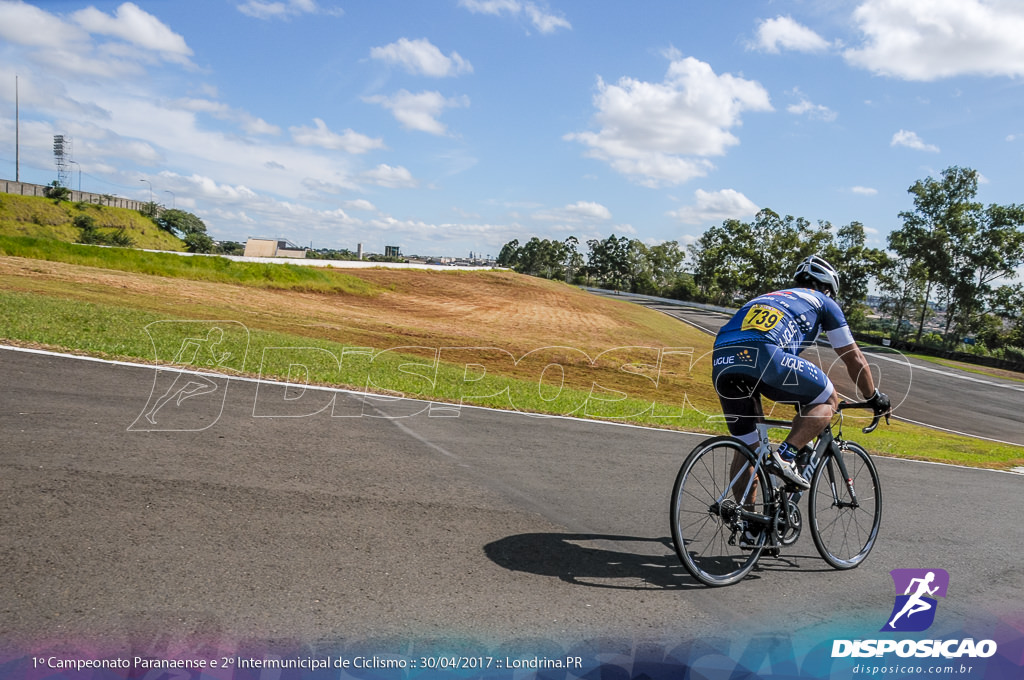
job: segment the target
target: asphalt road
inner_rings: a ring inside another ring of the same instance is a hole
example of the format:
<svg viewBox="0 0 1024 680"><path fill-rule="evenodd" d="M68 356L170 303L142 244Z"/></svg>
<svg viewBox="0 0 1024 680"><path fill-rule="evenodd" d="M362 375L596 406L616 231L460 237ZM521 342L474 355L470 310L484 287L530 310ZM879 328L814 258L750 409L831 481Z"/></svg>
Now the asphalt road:
<svg viewBox="0 0 1024 680"><path fill-rule="evenodd" d="M868 356L877 385L891 397L897 419L977 437L1024 446L1024 382L1017 382L945 367L935 363L905 356L897 351L867 346L864 350ZM621 298L662 312L684 321L710 334L714 334L729 318L726 314L623 294ZM830 377L842 394L854 398L856 390L837 355L825 344L806 350L803 355L826 369Z"/></svg>
<svg viewBox="0 0 1024 680"><path fill-rule="evenodd" d="M715 638L736 646L759 636L875 636L893 607L892 568L944 568L951 575L951 589L931 634L940 635L1019 615L1024 576L1020 562L1024 528L1018 517L1024 478L1018 475L879 458L885 496L884 520L877 548L859 569L835 573L818 556L806 535L780 559L764 559L752 577L727 589L708 589L688 578L670 546L667 510L673 478L686 453L702 438L696 435L469 408L429 412L421 401L385 401L222 378L209 379L214 389L143 416L175 376L152 369L0 349L0 644L28 649L72 643L158 653L169 649L220 648L270 640L302 644L439 638L469 640L488 648L560 649L597 638L670 644Z"/></svg>

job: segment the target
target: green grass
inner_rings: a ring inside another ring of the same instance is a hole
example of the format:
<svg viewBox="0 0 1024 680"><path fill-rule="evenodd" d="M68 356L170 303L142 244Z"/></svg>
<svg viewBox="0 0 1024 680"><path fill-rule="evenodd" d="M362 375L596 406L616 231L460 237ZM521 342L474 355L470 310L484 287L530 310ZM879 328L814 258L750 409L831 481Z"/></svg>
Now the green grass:
<svg viewBox="0 0 1024 680"><path fill-rule="evenodd" d="M273 289L369 296L376 294L381 289L358 278L330 268L281 264L239 262L220 257L196 256L183 256L171 253L156 253L133 249L92 246L39 238L0 236L0 255L59 262L163 277L232 284Z"/></svg>
<svg viewBox="0 0 1024 680"><path fill-rule="evenodd" d="M555 415L647 422L686 428L707 427L705 416L695 411L663 408L648 400L626 398L615 401L599 400L583 385L563 387L558 380L532 381L512 379L490 371L480 379L464 365L440 361L432 357L344 344L248 328L236 321L203 321L174 319L111 305L64 300L30 293L0 291L0 304L5 312L0 318L0 338L14 339L23 344L66 349L106 358L192 366L299 383L345 387L393 396L407 396L450 404L464 404Z"/></svg>
<svg viewBox="0 0 1024 680"><path fill-rule="evenodd" d="M606 402L590 391L585 370L577 368L563 389L557 375L533 380L513 379L500 374L501 357L477 357L475 362L490 368L484 375L464 360L454 364L437 357L363 347L246 327L241 322L182 320L116 305L71 301L34 293L0 290L0 337L22 344L69 350L102 357L188 365L302 383L328 385L429 400L444 404L468 404L537 413L605 419L695 431L724 432L723 426L690 407L681 408L682 395L667 395L664 401L628 397ZM870 435L861 435L858 420L848 420L847 435L874 451L884 454L982 467L1006 468L1024 464L1024 449L952 435L902 423L881 427ZM270 416L277 408L300 409L302 405L283 402L258 404Z"/></svg>
<svg viewBox="0 0 1024 680"><path fill-rule="evenodd" d="M122 228L134 241L135 247L156 250L185 251L183 241L161 229L150 219L133 210L93 204L61 201L40 197L0 194L0 236L7 236L51 239L68 242L77 241L80 232L73 224L75 218L81 215L91 216L101 232L112 232Z"/></svg>

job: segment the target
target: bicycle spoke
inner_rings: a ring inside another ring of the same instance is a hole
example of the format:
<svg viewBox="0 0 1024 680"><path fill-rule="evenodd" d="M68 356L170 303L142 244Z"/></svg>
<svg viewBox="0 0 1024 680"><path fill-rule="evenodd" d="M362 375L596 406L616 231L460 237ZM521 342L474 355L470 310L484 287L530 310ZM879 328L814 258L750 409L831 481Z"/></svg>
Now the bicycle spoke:
<svg viewBox="0 0 1024 680"><path fill-rule="evenodd" d="M854 567L865 558L873 546L880 525L881 499L877 473L867 453L854 444L848 444L842 453L842 460L857 495L856 504L840 468L840 461L832 455L825 459L813 477L809 503L809 513L812 535L819 552L826 561L836 568L845 569Z"/></svg>
<svg viewBox="0 0 1024 680"><path fill-rule="evenodd" d="M677 552L689 572L707 585L725 585L739 580L750 571L761 550L742 550L737 543L745 526L739 510L758 511L757 505L744 497L742 505L736 498L744 493L749 479L743 468L751 469L747 449L730 438L715 438L695 449L684 463L677 478L672 501L672 530ZM736 465L736 460L745 461Z"/></svg>

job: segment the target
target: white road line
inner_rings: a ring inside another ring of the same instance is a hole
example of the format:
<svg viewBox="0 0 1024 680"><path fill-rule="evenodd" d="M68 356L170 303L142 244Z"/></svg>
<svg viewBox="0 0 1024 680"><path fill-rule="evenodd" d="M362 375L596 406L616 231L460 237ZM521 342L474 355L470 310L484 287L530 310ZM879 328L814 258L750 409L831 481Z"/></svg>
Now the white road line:
<svg viewBox="0 0 1024 680"><path fill-rule="evenodd" d="M1022 447L1023 445L1018 443L1000 440L967 433L922 422L899 416L892 415L892 419L898 420L912 424L922 426L941 431L953 434L1010 446Z"/></svg>
<svg viewBox="0 0 1024 680"><path fill-rule="evenodd" d="M909 366L913 370L920 370L939 374L948 377L1011 390L1024 392L1024 386L1006 382L995 382L988 380L958 373L951 373L948 368L945 370L917 364L911 364L906 356L901 359L874 352L868 349L863 352L870 357L901 364Z"/></svg>
<svg viewBox="0 0 1024 680"><path fill-rule="evenodd" d="M237 381L260 384L287 385L291 383L271 379L223 374L172 366L104 359L95 357L62 353L54 351L14 346L0 345L0 349L31 354L82 360L111 365L219 377ZM651 430L656 432L695 436L705 434L681 430L667 430L629 423L613 421L595 420L573 416L542 414L467 404L448 404L415 397L403 397L395 399L436 403L442 406L506 413L530 417L557 419L590 423L601 425ZM381 399L382 395L344 388L315 385L302 385L305 389L341 393L374 399ZM893 415L895 419L959 435L1012 446L1023 446L1020 444L982 437L919 422ZM1024 468L1018 468L1013 473L1024 472ZM379 414L384 412L371 405ZM449 453L440 451L446 455L454 457ZM928 462L926 461L907 461L911 462Z"/></svg>

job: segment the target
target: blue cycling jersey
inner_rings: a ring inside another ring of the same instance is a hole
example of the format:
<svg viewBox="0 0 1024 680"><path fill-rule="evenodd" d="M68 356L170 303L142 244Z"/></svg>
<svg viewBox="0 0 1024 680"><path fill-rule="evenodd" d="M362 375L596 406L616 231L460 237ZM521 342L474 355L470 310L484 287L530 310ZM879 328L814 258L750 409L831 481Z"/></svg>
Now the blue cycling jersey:
<svg viewBox="0 0 1024 680"><path fill-rule="evenodd" d="M852 344L854 340L842 311L836 302L826 294L807 288L793 288L768 293L755 298L742 307L725 326L720 329L715 342L715 347L754 342L773 344L792 354L798 354L813 343L821 330L825 331L832 347L843 347Z"/></svg>

